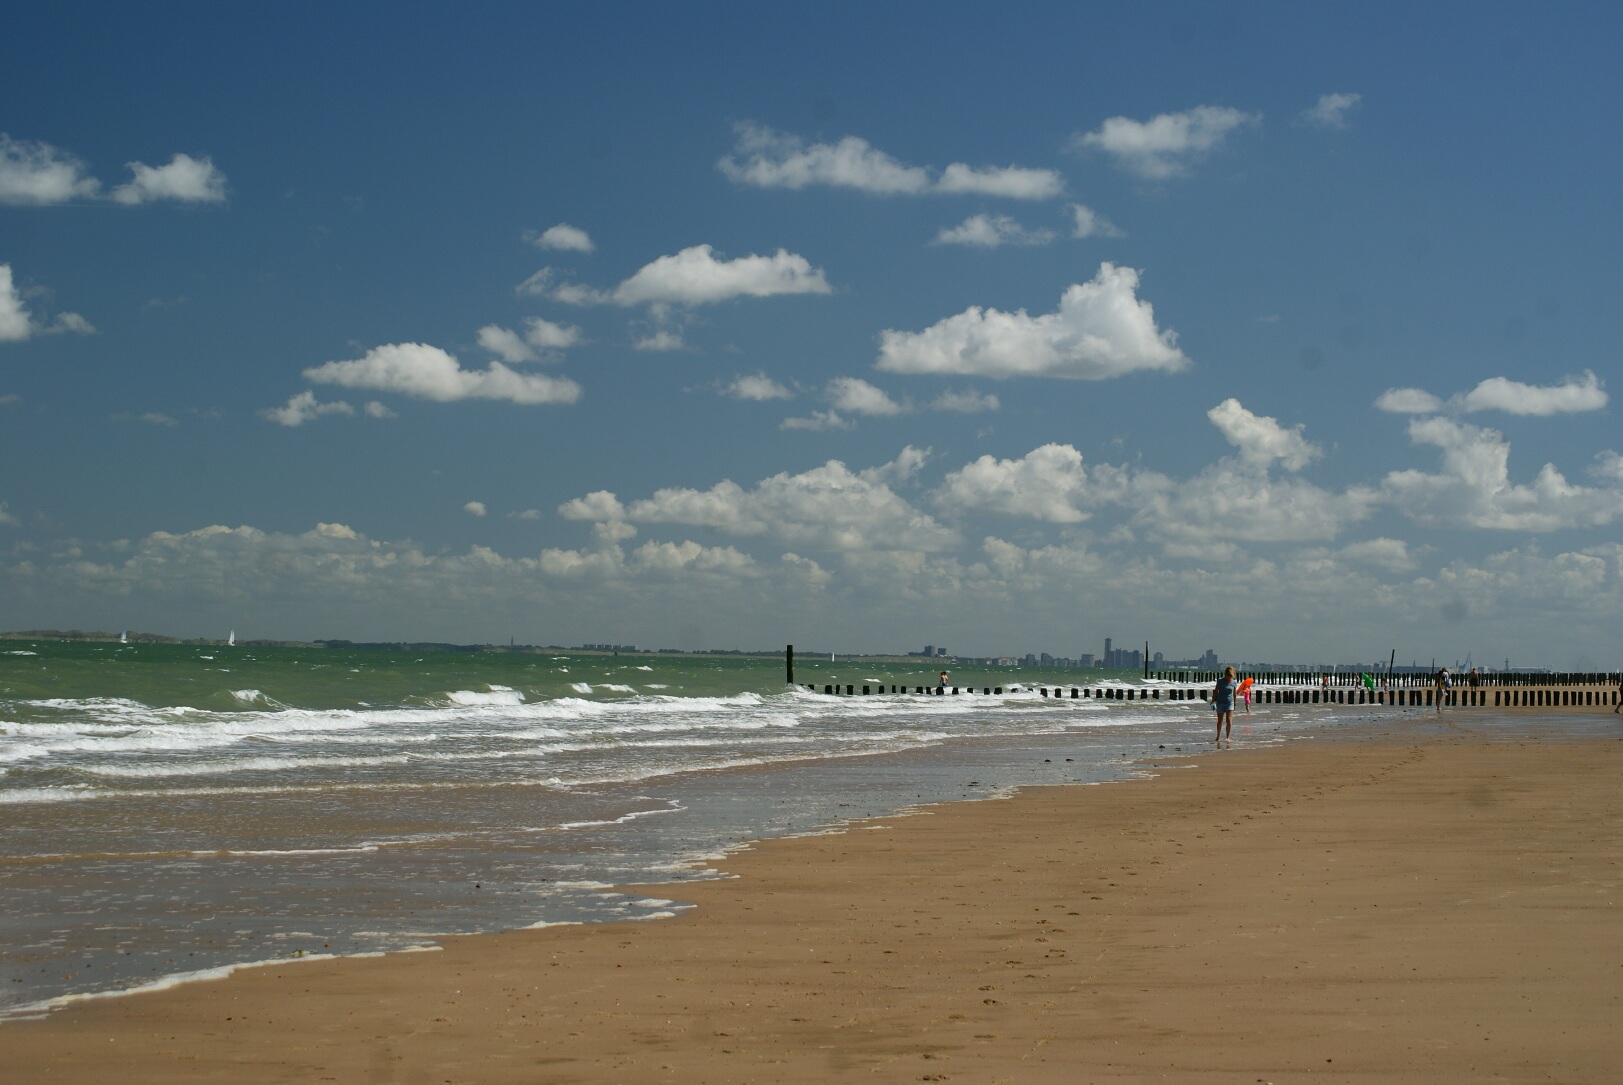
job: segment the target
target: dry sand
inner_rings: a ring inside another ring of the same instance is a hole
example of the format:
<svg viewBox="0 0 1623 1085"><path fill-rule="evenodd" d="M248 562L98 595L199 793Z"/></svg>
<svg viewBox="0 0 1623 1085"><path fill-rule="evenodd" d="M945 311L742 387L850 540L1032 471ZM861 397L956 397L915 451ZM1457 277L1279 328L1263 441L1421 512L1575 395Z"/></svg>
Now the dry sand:
<svg viewBox="0 0 1623 1085"><path fill-rule="evenodd" d="M1028 791L1011 800L956 804L857 826L845 834L765 843L726 861L738 879L680 887L700 908L677 919L453 939L442 952L271 967L146 995L81 1003L43 1020L0 1025L0 1077L9 1082L821 1082L830 1080L988 1082L1623 1082L1623 741L1491 743L1459 734L1207 753L1192 763L1168 761L1154 781Z"/></svg>

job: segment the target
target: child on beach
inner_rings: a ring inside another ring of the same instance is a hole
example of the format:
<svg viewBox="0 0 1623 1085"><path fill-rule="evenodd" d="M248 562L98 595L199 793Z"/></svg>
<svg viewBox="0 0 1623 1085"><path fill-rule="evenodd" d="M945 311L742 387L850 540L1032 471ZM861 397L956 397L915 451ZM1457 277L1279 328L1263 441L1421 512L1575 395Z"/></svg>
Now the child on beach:
<svg viewBox="0 0 1623 1085"><path fill-rule="evenodd" d="M1249 715L1252 696L1252 688L1254 684L1254 678L1249 676L1240 681L1237 691L1245 703L1245 712Z"/></svg>
<svg viewBox="0 0 1623 1085"><path fill-rule="evenodd" d="M1232 723L1235 696L1238 685L1233 666L1227 666L1222 676L1213 687L1211 697L1217 720L1217 733L1213 743L1220 745L1226 737L1231 739Z"/></svg>

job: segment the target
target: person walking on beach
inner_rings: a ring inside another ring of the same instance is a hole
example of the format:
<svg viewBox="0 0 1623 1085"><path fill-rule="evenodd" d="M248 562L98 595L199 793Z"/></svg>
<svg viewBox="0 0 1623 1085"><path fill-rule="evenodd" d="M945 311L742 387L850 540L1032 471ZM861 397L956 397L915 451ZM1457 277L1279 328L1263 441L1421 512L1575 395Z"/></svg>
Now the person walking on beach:
<svg viewBox="0 0 1623 1085"><path fill-rule="evenodd" d="M1623 675L1620 675L1617 694L1618 704L1614 710L1614 714L1623 714Z"/></svg>
<svg viewBox="0 0 1623 1085"><path fill-rule="evenodd" d="M1216 713L1217 731L1214 743L1220 745L1227 736L1231 741L1232 721L1235 694L1238 686L1234 668L1229 666L1224 669L1223 675L1214 685L1211 695L1213 709Z"/></svg>
<svg viewBox="0 0 1623 1085"><path fill-rule="evenodd" d="M1441 709L1446 693L1451 687L1451 680L1448 669L1444 667L1439 669L1434 676L1434 701L1437 712L1440 716Z"/></svg>
<svg viewBox="0 0 1623 1085"><path fill-rule="evenodd" d="M1249 715L1251 710L1252 692L1254 682L1254 678L1249 676L1240 681L1237 690L1245 705L1245 713Z"/></svg>

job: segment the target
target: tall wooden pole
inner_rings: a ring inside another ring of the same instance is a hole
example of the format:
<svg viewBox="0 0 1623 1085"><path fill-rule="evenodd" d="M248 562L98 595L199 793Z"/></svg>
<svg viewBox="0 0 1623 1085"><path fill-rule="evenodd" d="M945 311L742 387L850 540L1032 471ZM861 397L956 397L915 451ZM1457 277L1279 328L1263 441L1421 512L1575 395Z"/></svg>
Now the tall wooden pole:
<svg viewBox="0 0 1623 1085"><path fill-rule="evenodd" d="M786 659L787 683L792 686L795 682L794 667L794 646L790 644L786 646Z"/></svg>

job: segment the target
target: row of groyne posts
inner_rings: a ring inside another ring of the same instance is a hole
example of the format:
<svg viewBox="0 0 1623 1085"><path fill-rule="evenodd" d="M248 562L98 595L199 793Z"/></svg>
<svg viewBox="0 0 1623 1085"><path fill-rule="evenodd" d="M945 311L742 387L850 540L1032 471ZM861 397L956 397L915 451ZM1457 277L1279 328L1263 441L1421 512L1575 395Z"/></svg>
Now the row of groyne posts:
<svg viewBox="0 0 1623 1085"><path fill-rule="evenodd" d="M1546 708L1613 707L1618 705L1623 674L1597 672L1525 673L1482 672L1460 675L1451 674L1451 686L1441 691L1443 707ZM1254 678L1252 698L1258 704L1375 704L1435 708L1439 694L1434 674L1370 675L1373 689L1361 673L1247 672L1239 676ZM1197 683L1200 700L1209 699L1212 685L1222 676L1220 672L1148 672L1146 677L1173 683Z"/></svg>
<svg viewBox="0 0 1623 1085"><path fill-rule="evenodd" d="M1452 676L1452 686L1441 692L1443 707L1545 708L1617 707L1623 690L1623 674L1592 672L1532 673L1481 672ZM1239 676L1254 679L1250 697L1256 704L1328 704L1436 707L1438 695L1434 675L1407 673L1370 676L1373 689L1362 673L1246 672ZM1147 671L1144 678L1165 684L1154 686L1091 686L1021 683L1022 690L1035 690L1041 697L1059 699L1208 701L1222 671ZM1005 686L965 686L848 683L822 685L820 692L827 695L1004 695ZM819 692L816 684L795 682L792 645L786 650L788 684Z"/></svg>

